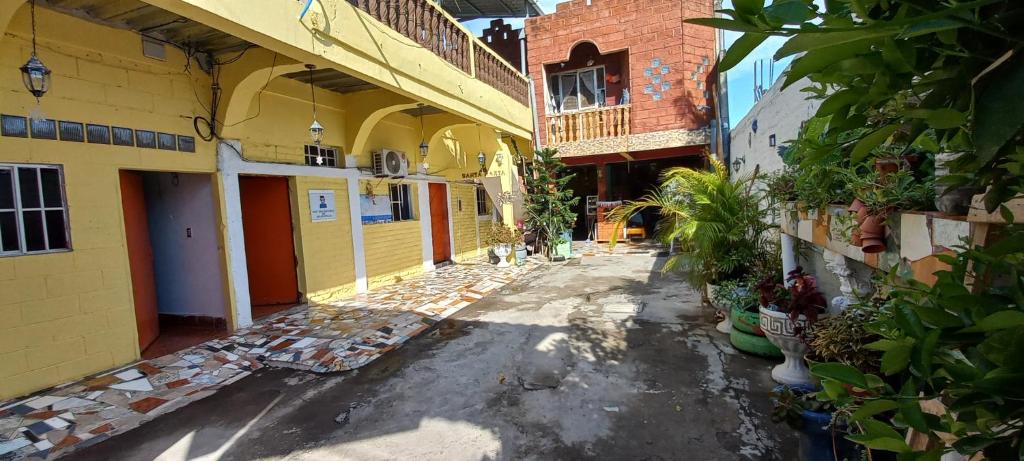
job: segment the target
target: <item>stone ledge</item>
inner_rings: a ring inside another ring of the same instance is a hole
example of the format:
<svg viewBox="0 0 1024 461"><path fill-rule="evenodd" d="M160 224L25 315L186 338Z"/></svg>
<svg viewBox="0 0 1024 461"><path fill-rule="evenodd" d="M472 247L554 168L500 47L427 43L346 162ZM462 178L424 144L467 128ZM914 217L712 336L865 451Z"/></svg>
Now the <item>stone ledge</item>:
<svg viewBox="0 0 1024 461"><path fill-rule="evenodd" d="M820 247L825 248L876 269L887 270L898 265L900 274L927 284L935 283L933 272L949 268L936 257L942 254L953 254L954 248L967 242L975 225L962 217L946 216L936 212L912 212L891 214L886 221L886 251L866 255L860 248L849 243L849 233L842 230L844 222L852 223L855 218L846 210L846 206L830 206L825 210L798 211L794 203L783 204L780 225L781 232Z"/></svg>
<svg viewBox="0 0 1024 461"><path fill-rule="evenodd" d="M706 129L693 130L683 129L671 130L633 134L624 136L563 143L549 146L559 149L558 157L562 158L641 151L709 144L710 140L710 132Z"/></svg>

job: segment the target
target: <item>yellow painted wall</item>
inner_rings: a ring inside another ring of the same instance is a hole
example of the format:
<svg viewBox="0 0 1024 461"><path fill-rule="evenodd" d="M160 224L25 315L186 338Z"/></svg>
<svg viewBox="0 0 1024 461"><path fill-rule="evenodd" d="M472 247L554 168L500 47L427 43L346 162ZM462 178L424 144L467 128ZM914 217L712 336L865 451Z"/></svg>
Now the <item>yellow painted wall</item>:
<svg viewBox="0 0 1024 461"><path fill-rule="evenodd" d="M292 209L295 213L293 220L297 223L298 237L295 244L298 261L298 272L299 288L307 300L313 302L322 302L339 299L355 294L355 269L352 244L347 185L344 179L312 177L295 177L289 182L293 200ZM333 221L312 222L308 198L310 190L334 190L337 219Z"/></svg>
<svg viewBox="0 0 1024 461"><path fill-rule="evenodd" d="M462 262L486 256L486 246L483 242L484 238L484 231L489 228L492 219L490 215L484 216L477 216L476 197L477 186L470 184L454 184L450 185L453 241L455 246L455 254L454 258L456 262Z"/></svg>
<svg viewBox="0 0 1024 461"><path fill-rule="evenodd" d="M398 222L363 225L365 255L369 289L395 283L398 279L402 279L422 273L422 254L421 225L417 205L419 191L415 184L411 184L413 220ZM389 184L400 182L394 180L360 180L360 193L364 194L370 189L375 194L387 195L389 190Z"/></svg>
<svg viewBox="0 0 1024 461"><path fill-rule="evenodd" d="M196 139L197 153L192 154L118 146L0 137L0 163L24 162L63 165L73 251L0 258L0 398L13 397L132 361L138 357L137 337L124 236L118 179L118 169L206 172L215 171L214 145ZM42 98L42 109L49 118L155 130L185 135L194 135L191 118L204 112L191 87L208 88L209 79L197 70L194 78L184 74L185 60L181 53L169 47L166 63L142 57L139 35L95 25L42 8L36 10L40 31L39 56L53 71L52 91ZM36 103L23 87L16 68L26 61L30 51L28 7L19 11L0 43L0 67L10 70L0 74L0 112L26 116Z"/></svg>
<svg viewBox="0 0 1024 461"><path fill-rule="evenodd" d="M311 143L308 130L312 122L312 109L309 86L288 78L280 77L273 80L263 93L252 98L246 118L235 122L224 121L235 126L224 129L228 136L237 137L243 140L245 159L253 161L304 164L304 146ZM323 146L339 147L339 162L344 152L342 146L346 145L344 110L346 100L336 93L317 88L317 119L325 128ZM228 65L226 72L232 71Z"/></svg>

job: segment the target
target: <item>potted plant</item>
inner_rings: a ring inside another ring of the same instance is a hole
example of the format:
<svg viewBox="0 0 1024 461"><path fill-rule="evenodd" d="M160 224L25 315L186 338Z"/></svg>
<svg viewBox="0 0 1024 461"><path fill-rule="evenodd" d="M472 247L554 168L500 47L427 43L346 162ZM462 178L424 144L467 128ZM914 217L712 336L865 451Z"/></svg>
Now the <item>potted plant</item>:
<svg viewBox="0 0 1024 461"><path fill-rule="evenodd" d="M758 308L758 302L759 296L753 285L754 278L750 277L740 282L728 282L730 286L736 286L731 290L720 290L716 302L724 308L731 329L727 332L730 336L730 342L737 350L759 356L771 358L782 358L781 351L768 341L760 327Z"/></svg>
<svg viewBox="0 0 1024 461"><path fill-rule="evenodd" d="M800 461L820 461L824 460L847 461L859 461L862 457L855 445L844 437L848 434L845 422L835 420L836 407L830 402L819 398L817 389L810 385L780 385L773 390L772 397L774 406L771 418L773 422L786 424L800 433L798 454Z"/></svg>
<svg viewBox="0 0 1024 461"><path fill-rule="evenodd" d="M515 245L523 242L523 233L518 229L511 228L502 224L492 222L491 226L486 235L485 243L491 247L491 250L498 259L497 267L509 267L508 257L512 252Z"/></svg>
<svg viewBox="0 0 1024 461"><path fill-rule="evenodd" d="M876 171L860 171L851 169L846 173L857 199L851 206L851 210L857 213L859 225L857 231L863 253L877 253L885 250L886 219L891 214L900 210L915 210L929 208L934 201L934 188L932 179L923 180L914 176L913 172L905 170L883 173Z"/></svg>
<svg viewBox="0 0 1024 461"><path fill-rule="evenodd" d="M759 287L761 295L760 325L767 338L780 349L785 357L785 362L773 368L772 377L778 382L784 384L810 384L811 380L808 369L803 360L808 350L804 335L807 331L827 309L827 302L824 296L817 288L817 282L814 277L803 272L802 267L798 267L787 275L786 281L789 285L785 289L786 296L781 296L779 286L770 288L765 286Z"/></svg>
<svg viewBox="0 0 1024 461"><path fill-rule="evenodd" d="M567 187L574 175L568 173L568 169L558 157L556 149L546 148L535 151L532 174L525 175L527 193L525 201L527 212L527 226L537 232L537 244L544 249L546 255L551 259L568 257L571 252L571 229L576 219L577 214L574 210L580 198L574 197L573 191Z"/></svg>
<svg viewBox="0 0 1024 461"><path fill-rule="evenodd" d="M660 186L638 200L628 202L612 210L607 218L616 223L611 245L615 244L622 228L633 215L645 209L653 209L659 212L658 239L665 243L673 242L679 251L669 257L662 267L663 271L678 271L685 275L692 286L708 288L707 296L711 299L720 285L727 281L743 279L759 261L777 257L771 242L777 241L776 234L770 231L778 226L770 223L769 212L762 194L753 186L756 176L730 178L726 166L713 156L707 155L710 170L699 170L681 167L668 169L663 173Z"/></svg>

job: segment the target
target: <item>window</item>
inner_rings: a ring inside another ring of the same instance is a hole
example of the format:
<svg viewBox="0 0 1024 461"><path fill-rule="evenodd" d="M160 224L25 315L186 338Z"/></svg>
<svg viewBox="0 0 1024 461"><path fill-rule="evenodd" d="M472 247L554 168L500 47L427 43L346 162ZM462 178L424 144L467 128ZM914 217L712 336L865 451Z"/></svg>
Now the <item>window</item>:
<svg viewBox="0 0 1024 461"><path fill-rule="evenodd" d="M605 100L605 76L603 67L595 67L554 74L549 79L549 89L552 109L555 113L593 108L604 106Z"/></svg>
<svg viewBox="0 0 1024 461"><path fill-rule="evenodd" d="M489 200L485 188L479 186L476 190L476 207L478 216L487 216L491 215L491 211L489 205Z"/></svg>
<svg viewBox="0 0 1024 461"><path fill-rule="evenodd" d="M305 165L312 166L335 167L339 167L338 160L338 148L326 147L312 145L305 145ZM318 163L318 156L320 160Z"/></svg>
<svg viewBox="0 0 1024 461"><path fill-rule="evenodd" d="M0 254L5 255L25 254L70 249L67 225L67 214L64 195L62 169L57 166L25 165L0 164Z"/></svg>
<svg viewBox="0 0 1024 461"><path fill-rule="evenodd" d="M392 217L393 221L404 221L413 219L412 208L412 197L410 185L406 184L389 184L392 213Z"/></svg>

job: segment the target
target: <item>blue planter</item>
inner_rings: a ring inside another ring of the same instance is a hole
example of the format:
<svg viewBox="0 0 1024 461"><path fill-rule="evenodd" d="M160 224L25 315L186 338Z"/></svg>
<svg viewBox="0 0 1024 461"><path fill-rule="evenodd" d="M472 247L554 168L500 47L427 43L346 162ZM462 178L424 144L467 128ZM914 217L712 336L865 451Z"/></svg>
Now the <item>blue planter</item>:
<svg viewBox="0 0 1024 461"><path fill-rule="evenodd" d="M805 410L801 414L803 422L802 428L797 431L800 433L798 454L801 461L856 461L861 459L857 445L845 438L845 432L837 430L834 435L830 425L832 417L831 413ZM810 393L819 390L813 386L801 385L792 385L791 388L800 389ZM784 386L775 387L776 392L780 391Z"/></svg>

